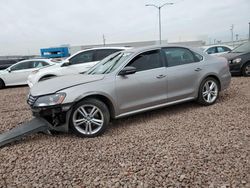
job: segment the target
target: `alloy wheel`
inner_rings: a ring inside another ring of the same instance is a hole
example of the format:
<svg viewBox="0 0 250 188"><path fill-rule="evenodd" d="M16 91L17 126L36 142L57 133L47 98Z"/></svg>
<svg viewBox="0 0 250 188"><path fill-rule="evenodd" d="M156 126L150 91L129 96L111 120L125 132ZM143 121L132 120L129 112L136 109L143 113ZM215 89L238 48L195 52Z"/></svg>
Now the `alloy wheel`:
<svg viewBox="0 0 250 188"><path fill-rule="evenodd" d="M78 107L73 114L73 124L76 129L81 133L85 135L92 135L97 133L102 127L104 123L104 116L102 112L99 108L94 105L83 105L79 107Z"/></svg>
<svg viewBox="0 0 250 188"><path fill-rule="evenodd" d="M203 98L207 103L212 103L217 99L218 93L218 88L217 83L212 80L209 80L204 84L202 92Z"/></svg>
<svg viewBox="0 0 250 188"><path fill-rule="evenodd" d="M245 74L248 76L250 76L250 64L248 64L247 66L246 64L245 70Z"/></svg>

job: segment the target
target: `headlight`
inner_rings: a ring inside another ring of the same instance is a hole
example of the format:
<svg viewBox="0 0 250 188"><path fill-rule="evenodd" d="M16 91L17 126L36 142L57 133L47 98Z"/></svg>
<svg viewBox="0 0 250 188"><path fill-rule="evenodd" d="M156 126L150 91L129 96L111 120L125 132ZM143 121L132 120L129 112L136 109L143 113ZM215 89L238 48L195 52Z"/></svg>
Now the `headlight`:
<svg viewBox="0 0 250 188"><path fill-rule="evenodd" d="M34 105L36 107L41 107L52 106L60 104L63 102L66 96L66 94L64 93L58 93L56 94L55 94L39 97L36 101Z"/></svg>
<svg viewBox="0 0 250 188"><path fill-rule="evenodd" d="M241 62L241 58L237 58L233 60L232 59L232 64L237 64Z"/></svg>

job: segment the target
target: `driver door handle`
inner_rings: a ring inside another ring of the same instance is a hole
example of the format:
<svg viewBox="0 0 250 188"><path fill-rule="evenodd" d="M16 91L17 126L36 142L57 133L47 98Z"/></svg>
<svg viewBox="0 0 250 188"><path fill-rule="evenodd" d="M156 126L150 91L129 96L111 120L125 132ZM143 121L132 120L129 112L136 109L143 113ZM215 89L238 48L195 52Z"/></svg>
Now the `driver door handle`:
<svg viewBox="0 0 250 188"><path fill-rule="evenodd" d="M202 70L201 68L196 68L195 71L198 72Z"/></svg>
<svg viewBox="0 0 250 188"><path fill-rule="evenodd" d="M159 75L155 78L161 79L166 77L166 75L160 74L162 75Z"/></svg>

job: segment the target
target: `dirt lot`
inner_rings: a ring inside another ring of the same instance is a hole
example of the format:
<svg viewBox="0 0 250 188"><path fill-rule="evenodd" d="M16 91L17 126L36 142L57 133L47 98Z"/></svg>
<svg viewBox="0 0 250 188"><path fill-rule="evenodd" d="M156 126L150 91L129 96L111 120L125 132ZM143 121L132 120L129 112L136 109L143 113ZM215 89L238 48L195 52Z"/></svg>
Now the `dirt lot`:
<svg viewBox="0 0 250 188"><path fill-rule="evenodd" d="M22 142L0 149L0 187L120 187L223 187L250 187L250 78L233 78L231 86L227 91L222 92L216 105L206 107L202 107L194 103L187 103L138 115L125 119L117 120L111 124L107 132L101 137L90 139L83 139L70 135L64 134L53 136L38 134L29 137ZM29 88L23 87L21 88L11 88L0 91L0 133L32 118L25 100Z"/></svg>

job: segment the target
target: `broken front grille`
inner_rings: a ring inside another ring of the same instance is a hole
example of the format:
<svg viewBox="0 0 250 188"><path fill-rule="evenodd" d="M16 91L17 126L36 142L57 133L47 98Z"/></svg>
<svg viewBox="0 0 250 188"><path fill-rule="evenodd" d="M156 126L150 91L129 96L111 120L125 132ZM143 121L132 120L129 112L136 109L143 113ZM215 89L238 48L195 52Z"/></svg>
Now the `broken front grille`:
<svg viewBox="0 0 250 188"><path fill-rule="evenodd" d="M32 95L29 95L27 102L30 106L33 106L37 99L37 97L33 97Z"/></svg>

